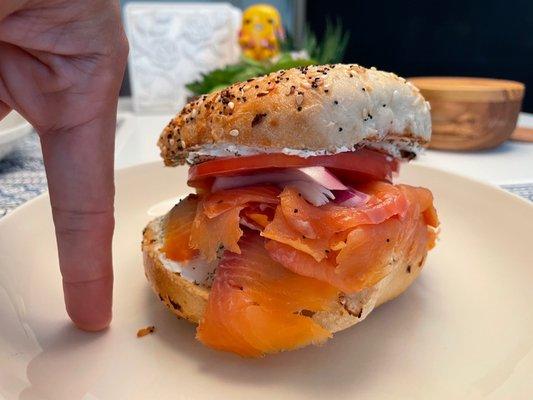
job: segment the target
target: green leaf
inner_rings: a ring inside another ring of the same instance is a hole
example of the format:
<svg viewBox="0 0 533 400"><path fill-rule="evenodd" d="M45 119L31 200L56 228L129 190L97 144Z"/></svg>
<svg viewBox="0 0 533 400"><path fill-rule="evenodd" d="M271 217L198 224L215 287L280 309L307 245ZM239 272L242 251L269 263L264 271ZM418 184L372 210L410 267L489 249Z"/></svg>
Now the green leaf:
<svg viewBox="0 0 533 400"><path fill-rule="evenodd" d="M289 51L293 46L290 36L282 45L283 51L276 62L254 60L243 56L239 62L210 72L202 75L200 79L185 86L194 96L212 92L228 86L234 83L280 70L311 65L336 63L341 61L347 46L350 32L344 31L341 23L338 19L335 24L328 20L326 26L322 40L320 42L307 26L304 47L309 55L310 59L293 59Z"/></svg>
<svg viewBox="0 0 533 400"><path fill-rule="evenodd" d="M311 31L309 27L306 28L306 34L304 46L311 58L315 59L320 64L338 63L338 62L342 61L350 36L349 32L344 30L341 22L338 19L335 24L328 20L326 22L326 28L321 42L319 42L315 34Z"/></svg>

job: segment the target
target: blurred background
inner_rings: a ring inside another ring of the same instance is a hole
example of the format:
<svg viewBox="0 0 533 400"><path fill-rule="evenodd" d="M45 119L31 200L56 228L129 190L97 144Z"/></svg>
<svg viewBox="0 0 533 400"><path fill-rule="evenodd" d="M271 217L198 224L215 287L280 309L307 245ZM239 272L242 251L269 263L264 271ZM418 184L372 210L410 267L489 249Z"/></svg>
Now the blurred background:
<svg viewBox="0 0 533 400"><path fill-rule="evenodd" d="M437 75L462 76L476 76L516 80L525 83L527 87L533 88L533 0L467 0L429 1L417 0L403 1L384 0L377 2L356 0L351 2L339 1L306 1L307 20L313 30L322 31L325 19L338 17L350 31L351 37L344 59L366 65L374 65L379 69L394 71L403 76ZM526 91L523 106L524 111L533 111L533 91Z"/></svg>
<svg viewBox="0 0 533 400"><path fill-rule="evenodd" d="M402 76L438 75L471 76L511 79L525 83L527 87L533 87L533 0L488 1L484 0L449 0L445 2L431 2L420 0L404 2L385 0L378 2L359 1L326 1L278 0L261 2L272 5L278 9L287 33L297 45L301 45L305 35L306 26L320 38L325 30L327 21L339 22L350 35L343 61L396 72ZM242 10L258 2L249 0L235 0L223 2L213 1L209 3L229 3ZM523 110L533 112L533 91L526 91L523 103ZM128 77L126 77L121 94L126 96L131 93ZM121 0L123 6L134 1Z"/></svg>

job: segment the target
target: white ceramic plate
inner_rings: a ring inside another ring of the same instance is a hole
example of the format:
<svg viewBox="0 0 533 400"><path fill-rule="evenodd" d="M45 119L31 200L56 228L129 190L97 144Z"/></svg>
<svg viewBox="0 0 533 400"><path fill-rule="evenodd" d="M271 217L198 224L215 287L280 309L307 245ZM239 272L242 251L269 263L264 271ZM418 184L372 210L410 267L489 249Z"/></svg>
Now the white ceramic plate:
<svg viewBox="0 0 533 400"><path fill-rule="evenodd" d="M422 166L404 167L403 180L433 189L442 223L442 235L437 247L430 255L424 273L403 296L373 312L363 323L339 334L325 345L250 361L206 348L194 340L194 327L173 317L150 290L143 274L140 250L141 230L150 218L148 212L153 206L186 192L184 168L165 169L157 163L121 170L117 177L116 233L114 251L116 278L114 323L108 331L98 334L85 333L72 328L64 312L52 224L46 196L40 197L0 220L0 396L9 399L55 399L232 399L457 399L461 398L524 399L533 397L533 205L485 184ZM136 338L137 329L154 324L156 333L140 339Z"/></svg>
<svg viewBox="0 0 533 400"><path fill-rule="evenodd" d="M13 111L0 121L0 160L12 151L16 145L17 141L32 131L32 127L21 115L14 111Z"/></svg>

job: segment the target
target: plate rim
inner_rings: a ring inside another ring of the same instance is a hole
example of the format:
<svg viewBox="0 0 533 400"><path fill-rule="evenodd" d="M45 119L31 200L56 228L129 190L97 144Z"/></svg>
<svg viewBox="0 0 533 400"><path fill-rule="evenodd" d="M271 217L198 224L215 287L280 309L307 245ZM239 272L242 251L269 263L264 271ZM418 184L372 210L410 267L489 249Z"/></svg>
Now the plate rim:
<svg viewBox="0 0 533 400"><path fill-rule="evenodd" d="M13 142L29 134L33 129L32 125L19 113L13 110L8 114L15 113L20 120L18 124L10 128L4 129L0 129L0 146L8 145Z"/></svg>

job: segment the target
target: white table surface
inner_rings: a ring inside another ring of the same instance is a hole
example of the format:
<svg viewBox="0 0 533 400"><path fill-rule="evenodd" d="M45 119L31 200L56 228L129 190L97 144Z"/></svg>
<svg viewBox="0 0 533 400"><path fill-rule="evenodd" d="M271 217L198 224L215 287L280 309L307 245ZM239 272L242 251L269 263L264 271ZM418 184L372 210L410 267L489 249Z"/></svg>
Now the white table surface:
<svg viewBox="0 0 533 400"><path fill-rule="evenodd" d="M498 185L524 183L533 183L533 143L507 141L496 149L473 152L454 152L429 150L416 161L421 164L428 165ZM119 114L122 121L117 132L116 145L116 168L122 168L148 162L161 161L156 143L159 135L173 115L139 115L128 111L129 105L127 101L122 100ZM533 127L533 114L526 114L522 113L518 125Z"/></svg>

